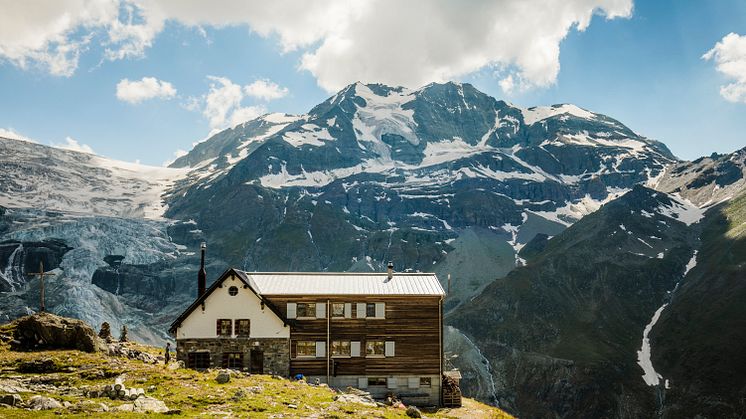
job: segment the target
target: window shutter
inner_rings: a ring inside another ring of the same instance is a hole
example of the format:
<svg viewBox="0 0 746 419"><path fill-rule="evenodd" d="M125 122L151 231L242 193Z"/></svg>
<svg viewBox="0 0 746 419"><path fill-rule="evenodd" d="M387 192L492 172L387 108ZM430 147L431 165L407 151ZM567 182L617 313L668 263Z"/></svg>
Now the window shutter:
<svg viewBox="0 0 746 419"><path fill-rule="evenodd" d="M320 319L326 318L326 303L316 303L316 313L315 318Z"/></svg>
<svg viewBox="0 0 746 419"><path fill-rule="evenodd" d="M389 377L387 380L387 386L389 389L393 389L397 388L397 378L395 377Z"/></svg>
<svg viewBox="0 0 746 419"><path fill-rule="evenodd" d="M344 317L347 318L352 318L352 304L350 303L345 303L344 308Z"/></svg>
<svg viewBox="0 0 746 419"><path fill-rule="evenodd" d="M408 387L414 389L419 388L419 377L409 377L408 380Z"/></svg>
<svg viewBox="0 0 746 419"><path fill-rule="evenodd" d="M386 341L385 344L385 356L387 357L391 357L395 356L395 342L393 341Z"/></svg>
<svg viewBox="0 0 746 419"><path fill-rule="evenodd" d="M357 317L358 318L366 318L366 303L357 303L356 311Z"/></svg>
<svg viewBox="0 0 746 419"><path fill-rule="evenodd" d="M230 332L231 336L235 336L233 335L237 334L237 326L236 321L232 320L228 320L230 321Z"/></svg>
<svg viewBox="0 0 746 419"><path fill-rule="evenodd" d="M290 319L294 319L297 317L296 314L296 310L297 306L296 303L287 303L287 318Z"/></svg>
<svg viewBox="0 0 746 419"><path fill-rule="evenodd" d="M326 342L322 341L317 341L316 344L316 357L325 357L326 355Z"/></svg>
<svg viewBox="0 0 746 419"><path fill-rule="evenodd" d="M216 335L219 336L220 336L221 328L221 323L220 319L217 319L216 322Z"/></svg>
<svg viewBox="0 0 746 419"><path fill-rule="evenodd" d="M367 388L368 386L368 381L367 377L359 377L358 380L358 388L363 389Z"/></svg>
<svg viewBox="0 0 746 419"><path fill-rule="evenodd" d="M385 318L385 303L375 303L375 310L376 318Z"/></svg>
<svg viewBox="0 0 746 419"><path fill-rule="evenodd" d="M351 350L351 357L358 357L362 354L360 354L361 346L361 342L357 341L352 341L350 346Z"/></svg>

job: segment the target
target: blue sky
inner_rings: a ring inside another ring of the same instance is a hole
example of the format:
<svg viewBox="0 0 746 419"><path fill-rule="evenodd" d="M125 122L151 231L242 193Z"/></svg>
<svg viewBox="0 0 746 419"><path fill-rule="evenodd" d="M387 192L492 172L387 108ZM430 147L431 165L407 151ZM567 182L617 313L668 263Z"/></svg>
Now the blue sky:
<svg viewBox="0 0 746 419"><path fill-rule="evenodd" d="M162 27L145 11L135 11L124 41L116 37L117 24L104 14L99 21L70 27L64 32L43 31L49 39L11 38L0 29L0 127L47 144L70 145L68 137L108 157L157 165L173 158L175 150L187 150L210 132L230 124L231 113L241 108L246 116L262 111L303 113L330 95L334 88L356 80L394 82L414 87L426 82L452 79L471 83L486 93L522 106L570 103L614 117L641 134L665 142L679 158L692 159L715 152L728 152L746 146L746 93L725 98L720 87L732 83L739 93L746 74L739 74L746 61L746 49L722 39L731 32L746 36L746 1L637 1L630 16L625 16L624 4L597 9L562 9L570 17L554 19L550 11L534 23L552 28L527 32L525 20L504 8L495 12L495 25L520 32L520 40L463 27L463 20L489 11L424 10L420 14L424 33L433 33L431 25L442 25L449 36L475 46L465 53L463 44L438 48L444 41L420 36L419 28L380 27L380 31L397 30L404 46L378 46L376 25L367 31L364 17L345 32L329 32L323 25L336 26L335 19L350 19L345 13L386 13L360 9L307 23L304 16L273 20L253 10L238 10L233 15L199 17L202 11L162 10ZM137 81L150 76L176 90L132 103L117 97L117 85L124 79ZM226 82L235 88L240 102L232 107L211 109L225 121L211 121L207 116L211 86L216 100L225 100ZM49 18L21 9L18 15L31 27L50 28ZM536 62L546 36L552 37L560 50L557 63L551 56ZM433 63L408 72L408 50L423 49L430 55L411 58ZM66 58L64 70L53 70L61 58L52 53L67 45L84 45ZM274 94L261 98L248 87L259 80ZM571 27L582 23L586 13L596 13L584 32ZM708 61L701 57L723 40L722 49ZM353 50L338 48L339 37L354 41ZM118 3L113 18L122 23L125 3ZM140 21L145 19L153 30L144 39L142 34ZM516 86L506 92L502 87L507 76L513 76ZM118 47L125 58L106 58L107 51ZM404 57L401 69L384 63ZM485 66L472 59L487 54ZM374 22L385 20L386 15L369 17ZM560 21L555 28L543 22ZM387 2L394 14L398 5ZM493 46L497 41L505 41L505 46ZM324 9L311 12L326 16Z"/></svg>

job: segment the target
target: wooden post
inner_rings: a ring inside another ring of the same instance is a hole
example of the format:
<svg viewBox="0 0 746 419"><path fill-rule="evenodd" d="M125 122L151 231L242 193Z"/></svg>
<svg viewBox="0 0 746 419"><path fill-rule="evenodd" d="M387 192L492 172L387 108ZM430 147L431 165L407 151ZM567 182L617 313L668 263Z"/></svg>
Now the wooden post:
<svg viewBox="0 0 746 419"><path fill-rule="evenodd" d="M39 272L35 273L28 273L29 276L38 276L40 280L40 312L45 312L45 297L44 276L54 276L54 273L46 273L44 270L43 261L40 261Z"/></svg>

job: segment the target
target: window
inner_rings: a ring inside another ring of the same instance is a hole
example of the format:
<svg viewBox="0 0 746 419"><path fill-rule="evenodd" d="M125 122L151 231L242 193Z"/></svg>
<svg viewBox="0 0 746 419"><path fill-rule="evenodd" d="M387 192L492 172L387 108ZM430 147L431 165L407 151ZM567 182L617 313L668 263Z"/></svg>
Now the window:
<svg viewBox="0 0 746 419"><path fill-rule="evenodd" d="M250 320L248 319L237 319L236 321L235 319L236 327L236 335L240 337L249 337L250 333Z"/></svg>
<svg viewBox="0 0 746 419"><path fill-rule="evenodd" d="M296 344L296 357L316 357L316 343L312 341L298 341Z"/></svg>
<svg viewBox="0 0 746 419"><path fill-rule="evenodd" d="M238 288L235 286L230 286L228 290L230 296L236 296L238 293Z"/></svg>
<svg viewBox="0 0 746 419"><path fill-rule="evenodd" d="M345 316L345 304L343 303L332 303L332 317L335 318L344 318Z"/></svg>
<svg viewBox="0 0 746 419"><path fill-rule="evenodd" d="M420 377L419 382L419 387L427 387L427 388L431 387L431 377Z"/></svg>
<svg viewBox="0 0 746 419"><path fill-rule="evenodd" d="M383 377L368 377L368 386L386 386L387 384L387 378Z"/></svg>
<svg viewBox="0 0 746 419"><path fill-rule="evenodd" d="M366 317L371 318L377 317L376 316L376 304L374 303L367 303L366 306Z"/></svg>
<svg viewBox="0 0 746 419"><path fill-rule="evenodd" d="M187 367L193 369L206 369L210 367L210 352L189 352L187 355Z"/></svg>
<svg viewBox="0 0 746 419"><path fill-rule="evenodd" d="M222 366L223 368L238 369L243 369L243 353L237 352L223 352Z"/></svg>
<svg viewBox="0 0 746 419"><path fill-rule="evenodd" d="M351 357L351 341L332 341L331 354L334 357Z"/></svg>
<svg viewBox="0 0 746 419"><path fill-rule="evenodd" d="M217 336L230 337L232 334L232 320L228 319L217 319Z"/></svg>
<svg viewBox="0 0 746 419"><path fill-rule="evenodd" d="M297 303L296 313L298 318L316 318L316 303Z"/></svg>
<svg viewBox="0 0 746 419"><path fill-rule="evenodd" d="M385 346L384 341L366 341L366 356L370 357L374 357L378 356L383 357L385 354Z"/></svg>

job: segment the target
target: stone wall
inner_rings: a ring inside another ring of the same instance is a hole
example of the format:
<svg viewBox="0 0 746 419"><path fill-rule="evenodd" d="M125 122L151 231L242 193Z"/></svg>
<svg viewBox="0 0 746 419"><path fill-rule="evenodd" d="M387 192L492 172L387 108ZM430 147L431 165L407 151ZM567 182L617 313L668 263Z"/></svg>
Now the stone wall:
<svg viewBox="0 0 746 419"><path fill-rule="evenodd" d="M285 377L289 376L289 340L284 338L213 338L209 339L177 339L177 359L187 363L189 352L210 352L210 368L221 368L223 364L223 352L239 352L243 354L243 370L250 371L251 350L263 350L263 369L262 373L267 374L273 373Z"/></svg>

